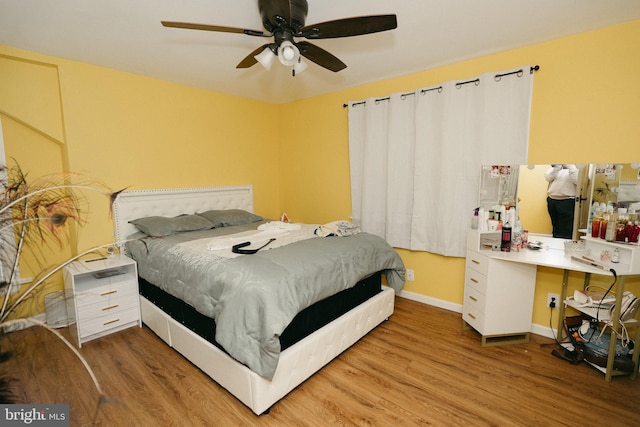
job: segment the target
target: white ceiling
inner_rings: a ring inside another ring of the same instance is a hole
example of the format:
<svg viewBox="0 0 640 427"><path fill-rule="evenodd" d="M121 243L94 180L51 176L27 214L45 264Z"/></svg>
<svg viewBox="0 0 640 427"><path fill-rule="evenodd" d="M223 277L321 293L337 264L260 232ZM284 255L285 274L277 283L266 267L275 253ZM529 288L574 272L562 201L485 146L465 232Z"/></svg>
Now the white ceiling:
<svg viewBox="0 0 640 427"><path fill-rule="evenodd" d="M268 73L259 64L244 70L234 68L246 55L269 40L245 35L169 28L160 25L161 20L189 22L262 30L261 21L256 0L0 0L0 44L79 61L224 93L275 103L284 103L429 69L467 59L629 21L640 19L640 0L310 0L306 25L347 17L393 13L397 15L398 30L355 37L312 41L344 61L348 67L336 74L311 63L305 72L292 78L289 69L276 62Z"/></svg>

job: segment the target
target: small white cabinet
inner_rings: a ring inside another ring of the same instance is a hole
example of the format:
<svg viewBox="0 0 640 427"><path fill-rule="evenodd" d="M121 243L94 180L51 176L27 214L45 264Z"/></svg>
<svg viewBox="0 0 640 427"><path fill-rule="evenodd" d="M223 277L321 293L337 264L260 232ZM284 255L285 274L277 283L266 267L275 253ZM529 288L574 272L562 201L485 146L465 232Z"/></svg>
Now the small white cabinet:
<svg viewBox="0 0 640 427"><path fill-rule="evenodd" d="M63 271L67 310L74 323L69 329L80 348L83 343L132 326L141 326L137 274L137 266L135 261L123 255L118 255L111 257L74 262L65 267Z"/></svg>
<svg viewBox="0 0 640 427"><path fill-rule="evenodd" d="M482 249L491 246L491 240L500 239L499 233L470 230L468 235L467 244L463 312L463 321L482 335L482 346L528 342L531 326L536 273L536 266L491 257L492 249Z"/></svg>

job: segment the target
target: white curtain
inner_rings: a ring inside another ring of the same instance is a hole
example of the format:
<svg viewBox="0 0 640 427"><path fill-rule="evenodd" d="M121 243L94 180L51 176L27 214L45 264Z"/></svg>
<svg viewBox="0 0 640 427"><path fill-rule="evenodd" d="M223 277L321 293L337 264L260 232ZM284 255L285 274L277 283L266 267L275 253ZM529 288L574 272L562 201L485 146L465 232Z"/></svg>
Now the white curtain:
<svg viewBox="0 0 640 427"><path fill-rule="evenodd" d="M394 247L431 252L449 256L465 256L465 232L470 226L473 209L477 206L480 170L483 164L526 164L533 74L527 65L518 69L484 74L476 78L419 89L411 93L393 94L383 100L374 98L349 103L349 140L352 198L352 220L361 226L362 230L383 237Z"/></svg>

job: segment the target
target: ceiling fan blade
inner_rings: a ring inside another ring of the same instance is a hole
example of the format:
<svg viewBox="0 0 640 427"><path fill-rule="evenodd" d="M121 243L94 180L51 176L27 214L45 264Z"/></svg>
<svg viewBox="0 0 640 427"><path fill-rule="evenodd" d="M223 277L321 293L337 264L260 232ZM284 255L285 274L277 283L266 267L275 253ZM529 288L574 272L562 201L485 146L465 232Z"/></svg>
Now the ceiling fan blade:
<svg viewBox="0 0 640 427"><path fill-rule="evenodd" d="M340 19L307 26L301 29L299 34L296 34L297 37L303 37L309 39L322 39L346 37L361 35L391 30L397 28L397 20L396 15L375 15Z"/></svg>
<svg viewBox="0 0 640 427"><path fill-rule="evenodd" d="M237 65L236 68L240 69L245 68L249 68L254 65L258 63L257 59L254 57L257 55L270 45L271 44L265 44L260 47L254 50Z"/></svg>
<svg viewBox="0 0 640 427"><path fill-rule="evenodd" d="M347 67L342 61L330 53L323 49L306 41L296 43L301 55L313 62L331 71L337 72Z"/></svg>
<svg viewBox="0 0 640 427"><path fill-rule="evenodd" d="M273 34L268 34L261 31L231 27L209 25L203 24L190 23L167 21L161 21L163 26L168 27L186 29L200 30L220 32L235 33L244 34L254 36L260 36L269 37Z"/></svg>

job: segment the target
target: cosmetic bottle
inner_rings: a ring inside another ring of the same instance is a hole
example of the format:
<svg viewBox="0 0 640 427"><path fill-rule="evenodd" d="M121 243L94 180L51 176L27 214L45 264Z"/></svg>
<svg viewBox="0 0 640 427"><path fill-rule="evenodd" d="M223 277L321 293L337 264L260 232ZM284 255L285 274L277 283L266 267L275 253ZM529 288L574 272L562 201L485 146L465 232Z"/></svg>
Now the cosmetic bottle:
<svg viewBox="0 0 640 427"><path fill-rule="evenodd" d="M616 226L616 234L615 241L622 242L627 242L627 237L626 228L628 221L628 217L627 210L621 207L618 211L618 220Z"/></svg>
<svg viewBox="0 0 640 427"><path fill-rule="evenodd" d="M619 252L618 248L615 248L611 257L611 262L614 263L619 263Z"/></svg>
<svg viewBox="0 0 640 427"><path fill-rule="evenodd" d="M509 215L505 215L507 218L506 222L503 224L501 234L501 252L510 252L511 247L512 233L512 228L508 220Z"/></svg>
<svg viewBox="0 0 640 427"><path fill-rule="evenodd" d="M610 216L606 231L605 238L605 240L611 242L616 240L617 219L617 215L618 214L614 213L610 215Z"/></svg>
<svg viewBox="0 0 640 427"><path fill-rule="evenodd" d="M608 225L610 218L610 214L606 212L600 222L599 238L604 239L606 239L606 234Z"/></svg>
<svg viewBox="0 0 640 427"><path fill-rule="evenodd" d="M640 231L640 225L635 221L629 221L627 224L625 231L627 241L631 243L638 243Z"/></svg>
<svg viewBox="0 0 640 427"><path fill-rule="evenodd" d="M593 219L591 225L591 237L596 238L598 238L600 234L600 228L602 219L599 213Z"/></svg>

